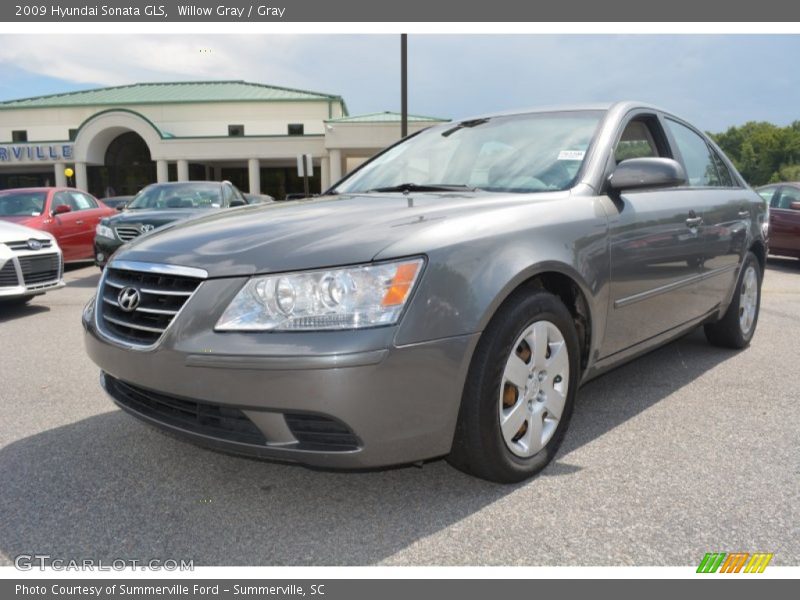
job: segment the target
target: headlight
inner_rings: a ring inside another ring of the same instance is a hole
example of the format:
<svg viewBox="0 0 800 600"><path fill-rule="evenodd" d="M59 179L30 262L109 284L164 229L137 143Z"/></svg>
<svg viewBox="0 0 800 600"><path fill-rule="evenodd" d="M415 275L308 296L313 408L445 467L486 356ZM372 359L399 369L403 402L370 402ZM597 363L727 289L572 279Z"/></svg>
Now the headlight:
<svg viewBox="0 0 800 600"><path fill-rule="evenodd" d="M393 324L397 322L419 276L424 259L412 259L350 267L253 277L244 286L229 305L216 325L216 331L288 331L359 329Z"/></svg>
<svg viewBox="0 0 800 600"><path fill-rule="evenodd" d="M96 227L96 235L102 237L111 238L109 239L114 239L115 237L114 233L112 229L106 225L99 223Z"/></svg>

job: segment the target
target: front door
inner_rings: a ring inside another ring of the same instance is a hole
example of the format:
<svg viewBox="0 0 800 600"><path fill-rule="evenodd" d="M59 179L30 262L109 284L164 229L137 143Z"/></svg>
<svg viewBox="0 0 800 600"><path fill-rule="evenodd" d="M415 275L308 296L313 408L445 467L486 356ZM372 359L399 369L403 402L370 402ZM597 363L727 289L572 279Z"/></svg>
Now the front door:
<svg viewBox="0 0 800 600"><path fill-rule="evenodd" d="M623 192L618 198L612 198L616 211L609 216L610 296L606 333L602 349L602 356L609 356L691 320L703 311L699 287L703 251L700 239L702 227L702 207L698 205L697 194L689 186L664 189ZM617 164L628 158L653 156L674 157L660 120L655 114L634 115L625 127L615 147L614 159Z"/></svg>

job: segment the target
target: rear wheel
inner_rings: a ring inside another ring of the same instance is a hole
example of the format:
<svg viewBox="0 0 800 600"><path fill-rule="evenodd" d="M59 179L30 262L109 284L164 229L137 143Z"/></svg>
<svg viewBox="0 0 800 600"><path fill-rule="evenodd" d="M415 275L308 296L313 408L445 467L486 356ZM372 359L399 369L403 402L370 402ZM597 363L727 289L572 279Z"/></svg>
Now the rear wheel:
<svg viewBox="0 0 800 600"><path fill-rule="evenodd" d="M744 260L731 304L722 319L714 323L707 324L704 328L705 334L709 342L717 346L740 349L749 345L755 331L759 315L762 278L760 264L753 253L748 252Z"/></svg>
<svg viewBox="0 0 800 600"><path fill-rule="evenodd" d="M579 375L579 341L571 315L559 298L545 291L529 288L512 296L501 308L484 333L473 358L465 387L454 444L448 461L459 469L482 478L502 483L517 482L535 475L551 461L563 439L572 413Z"/></svg>

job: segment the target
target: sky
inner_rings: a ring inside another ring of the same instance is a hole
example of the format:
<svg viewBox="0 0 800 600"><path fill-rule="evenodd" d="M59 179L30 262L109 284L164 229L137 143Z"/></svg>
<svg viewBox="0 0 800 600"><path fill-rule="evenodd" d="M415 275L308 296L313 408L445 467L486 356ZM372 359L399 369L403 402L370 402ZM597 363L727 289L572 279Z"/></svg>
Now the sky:
<svg viewBox="0 0 800 600"><path fill-rule="evenodd" d="M630 99L651 102L689 120L699 128L715 132L753 120L785 125L800 119L800 74L796 65L800 50L800 35L480 35L409 35L409 113L455 119L502 110L556 104L577 104ZM351 114L400 109L400 35L217 35L199 34L147 35L81 35L1 35L0 44L0 100L140 82L237 79L342 95Z"/></svg>

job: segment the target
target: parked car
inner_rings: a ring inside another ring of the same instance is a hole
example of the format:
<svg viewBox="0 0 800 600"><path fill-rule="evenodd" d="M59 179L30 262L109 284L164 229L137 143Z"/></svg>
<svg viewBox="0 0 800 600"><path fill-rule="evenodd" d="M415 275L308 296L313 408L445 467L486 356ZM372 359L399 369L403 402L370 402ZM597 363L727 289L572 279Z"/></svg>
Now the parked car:
<svg viewBox="0 0 800 600"><path fill-rule="evenodd" d="M702 325L712 345L746 348L756 329L766 248L760 224L766 208L711 139L678 117L648 105L626 102L608 106L508 113L443 124L406 138L354 171L318 199L224 212L144 237L117 252L101 278L96 297L83 313L87 353L102 370L101 383L117 404L137 417L210 446L241 453L327 467L375 467L443 457L462 470L490 480L512 483L534 475L552 459L566 432L579 385Z"/></svg>
<svg viewBox="0 0 800 600"><path fill-rule="evenodd" d="M71 188L44 187L10 189L0 191L0 220L12 222L52 234L63 252L64 261L69 262L91 260L93 256L93 243L96 226L102 218L115 214L114 210L104 205L91 195L85 192Z"/></svg>
<svg viewBox="0 0 800 600"><path fill-rule="evenodd" d="M769 204L769 253L800 258L800 182L788 182L779 184L764 186L756 190Z"/></svg>
<svg viewBox="0 0 800 600"><path fill-rule="evenodd" d="M209 211L249 204L243 194L230 182L191 181L153 184L142 189L125 207L123 212L104 218L97 224L94 242L94 256L95 264L102 269L110 257L119 247L145 233L179 220L210 214Z"/></svg>
<svg viewBox="0 0 800 600"><path fill-rule="evenodd" d="M116 196L103 198L101 200L102 203L111 208L121 211L125 208L126 204L130 202L135 196L131 195L124 195L120 196Z"/></svg>
<svg viewBox="0 0 800 600"><path fill-rule="evenodd" d="M24 304L36 296L64 286L63 278L63 262L62 253L55 238L49 233L5 221L0 221L0 304Z"/></svg>

